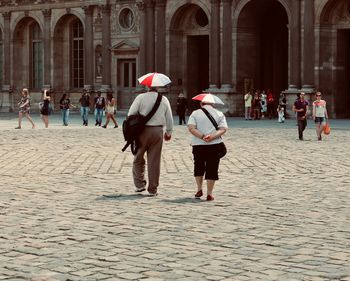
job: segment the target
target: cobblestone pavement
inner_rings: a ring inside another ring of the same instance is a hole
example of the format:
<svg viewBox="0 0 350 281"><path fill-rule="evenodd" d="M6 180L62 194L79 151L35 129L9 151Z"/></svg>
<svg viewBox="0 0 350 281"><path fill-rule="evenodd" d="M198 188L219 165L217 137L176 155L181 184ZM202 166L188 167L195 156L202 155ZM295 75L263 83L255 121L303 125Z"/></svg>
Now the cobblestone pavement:
<svg viewBox="0 0 350 281"><path fill-rule="evenodd" d="M350 168L350 120L332 121L332 134L321 142L317 142L311 120L305 134L307 141L297 141L297 130L294 119L280 125L275 121L245 121L229 118L230 129L225 139L229 152L220 164L220 178L214 191L215 200L211 202L193 199L195 188L189 136L185 126L176 126L172 141L163 145L161 182L158 197L135 195L131 177L132 153L121 153L123 142L121 130L109 128L105 130L94 126L82 127L78 116L73 116L70 127L62 127L57 115L48 129L44 129L36 115L37 129L33 130L25 119L22 130L14 130L17 121L14 115L0 115L0 280L67 280L75 281L110 280L299 280L311 281L328 280L350 280L350 210L349 206Z"/></svg>

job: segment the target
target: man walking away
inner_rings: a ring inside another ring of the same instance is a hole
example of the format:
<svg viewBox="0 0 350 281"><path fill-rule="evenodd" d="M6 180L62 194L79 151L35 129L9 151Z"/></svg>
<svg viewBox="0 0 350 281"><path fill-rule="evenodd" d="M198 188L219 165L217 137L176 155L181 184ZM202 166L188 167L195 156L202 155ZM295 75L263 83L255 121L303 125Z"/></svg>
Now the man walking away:
<svg viewBox="0 0 350 281"><path fill-rule="evenodd" d="M147 153L148 180L149 180L147 191L148 190L150 196L157 196L157 189L159 185L161 153L162 150L163 140L168 141L170 140L173 129L173 121L172 112L169 101L164 95L157 110L150 120L146 123L146 127L139 136L139 146L133 162L133 178L136 189L135 192L142 192L146 190L145 169L145 163L144 154ZM150 88L150 91L137 96L129 109L128 116L140 113L141 115L146 116L152 109L157 99L158 95L156 88ZM163 137L163 126L165 126L166 130Z"/></svg>
<svg viewBox="0 0 350 281"><path fill-rule="evenodd" d="M294 104L293 107L293 111L297 113L297 122L298 126L299 140L304 140L303 137L303 132L305 129L307 125L307 117L308 105L308 101L305 100L305 94L306 93L302 92L300 94L300 99L297 99Z"/></svg>

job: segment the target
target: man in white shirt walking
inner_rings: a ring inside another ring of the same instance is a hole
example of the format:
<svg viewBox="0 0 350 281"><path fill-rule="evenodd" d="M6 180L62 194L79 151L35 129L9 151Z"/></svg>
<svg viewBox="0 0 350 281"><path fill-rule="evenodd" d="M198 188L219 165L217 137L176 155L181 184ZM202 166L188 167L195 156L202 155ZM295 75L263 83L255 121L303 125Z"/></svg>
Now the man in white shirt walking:
<svg viewBox="0 0 350 281"><path fill-rule="evenodd" d="M148 191L150 196L156 196L159 184L161 155L163 140L168 141L170 140L173 129L173 119L172 112L169 101L166 97L162 96L162 97L159 107L153 116L146 124L146 126L139 137L139 146L133 162L133 178L136 189L136 192L142 192L146 190L145 169L145 162L144 155L147 151L148 185ZM128 116L137 114L138 113L145 116L151 111L157 99L158 95L156 88L151 88L149 92L144 93L137 96L129 109ZM163 136L163 129L164 125L166 129Z"/></svg>
<svg viewBox="0 0 350 281"><path fill-rule="evenodd" d="M251 120L251 110L252 100L252 96L250 92L249 92L244 95L245 109L245 120Z"/></svg>

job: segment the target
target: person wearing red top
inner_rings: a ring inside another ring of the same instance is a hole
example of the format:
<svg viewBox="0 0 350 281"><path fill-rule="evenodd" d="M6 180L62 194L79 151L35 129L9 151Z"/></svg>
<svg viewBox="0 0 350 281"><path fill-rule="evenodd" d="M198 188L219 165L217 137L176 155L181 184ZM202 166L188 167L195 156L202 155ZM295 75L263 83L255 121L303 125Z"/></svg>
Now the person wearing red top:
<svg viewBox="0 0 350 281"><path fill-rule="evenodd" d="M270 88L269 90L268 88L267 93L267 116L268 116L270 120L274 117L275 113L274 108L274 99L273 94Z"/></svg>

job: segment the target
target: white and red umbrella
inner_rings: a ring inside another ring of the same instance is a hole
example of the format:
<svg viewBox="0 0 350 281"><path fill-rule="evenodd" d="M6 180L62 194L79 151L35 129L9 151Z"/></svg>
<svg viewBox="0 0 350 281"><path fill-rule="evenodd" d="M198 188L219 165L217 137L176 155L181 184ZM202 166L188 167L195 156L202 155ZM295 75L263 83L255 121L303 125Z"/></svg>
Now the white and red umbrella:
<svg viewBox="0 0 350 281"><path fill-rule="evenodd" d="M155 72L153 73L149 73L139 78L138 79L139 83L146 86L151 87L162 87L167 85L171 83L171 82L170 78L165 75L160 73Z"/></svg>
<svg viewBox="0 0 350 281"><path fill-rule="evenodd" d="M201 93L203 94L196 95L196 96L192 98L192 100L196 100L200 101L204 103L216 104L220 104L224 105L224 102L218 97L210 93Z"/></svg>

